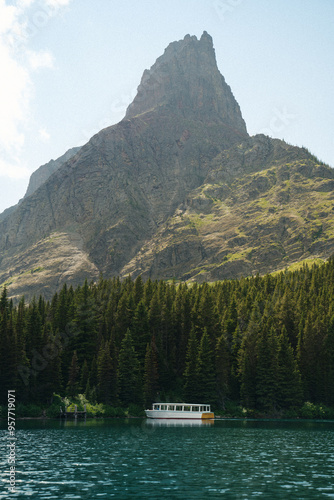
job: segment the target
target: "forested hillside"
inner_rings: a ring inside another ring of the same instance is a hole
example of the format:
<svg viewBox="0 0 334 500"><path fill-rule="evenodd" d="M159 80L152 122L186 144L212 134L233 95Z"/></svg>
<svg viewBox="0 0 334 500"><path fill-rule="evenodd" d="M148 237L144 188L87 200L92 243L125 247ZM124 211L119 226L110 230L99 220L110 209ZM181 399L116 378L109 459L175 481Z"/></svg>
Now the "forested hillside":
<svg viewBox="0 0 334 500"><path fill-rule="evenodd" d="M75 289L66 286L48 302L41 297L26 305L23 299L14 307L4 288L0 301L0 376L1 404L6 404L8 389L16 389L18 402L48 405L54 393L71 396L81 393L90 401L125 407L131 403L146 407L156 400L167 400L211 403L216 409L223 409L228 402L235 401L247 408L266 413L296 409L306 402L334 406L334 258L327 263L309 268L305 266L298 271L206 284L182 284L136 280L101 279L96 283L85 283Z"/></svg>

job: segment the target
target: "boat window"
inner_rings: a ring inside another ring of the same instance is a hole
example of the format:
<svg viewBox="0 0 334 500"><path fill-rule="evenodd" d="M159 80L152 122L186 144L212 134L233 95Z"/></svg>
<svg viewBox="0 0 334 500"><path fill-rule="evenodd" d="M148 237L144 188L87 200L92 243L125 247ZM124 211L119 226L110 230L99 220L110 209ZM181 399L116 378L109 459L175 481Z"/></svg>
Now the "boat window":
<svg viewBox="0 0 334 500"><path fill-rule="evenodd" d="M177 404L175 408L176 410L177 411L182 411L182 406L178 405Z"/></svg>
<svg viewBox="0 0 334 500"><path fill-rule="evenodd" d="M161 405L158 404L154 405L154 409L157 410L161 409L160 408L160 406Z"/></svg>
<svg viewBox="0 0 334 500"><path fill-rule="evenodd" d="M192 409L192 411L199 411L199 406L193 406Z"/></svg>
<svg viewBox="0 0 334 500"><path fill-rule="evenodd" d="M189 406L184 406L184 411L191 411L191 407Z"/></svg>
<svg viewBox="0 0 334 500"><path fill-rule="evenodd" d="M173 405L168 405L168 410L174 411L175 410L175 406Z"/></svg>
<svg viewBox="0 0 334 500"><path fill-rule="evenodd" d="M161 405L161 410L167 410L167 405Z"/></svg>

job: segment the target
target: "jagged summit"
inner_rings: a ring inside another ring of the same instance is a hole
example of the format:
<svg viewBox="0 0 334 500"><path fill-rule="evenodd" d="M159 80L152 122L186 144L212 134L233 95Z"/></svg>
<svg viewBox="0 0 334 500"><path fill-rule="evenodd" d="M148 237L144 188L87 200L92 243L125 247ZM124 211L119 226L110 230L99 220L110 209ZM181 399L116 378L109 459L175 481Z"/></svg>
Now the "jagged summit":
<svg viewBox="0 0 334 500"><path fill-rule="evenodd" d="M158 58L153 66L144 72L135 98L128 108L126 114L127 119L161 108L169 113L210 122L221 123L243 135L247 135L246 126L241 114L239 106L224 78L218 70L212 38L205 30L200 39L195 36L186 35L183 40L170 43L162 56Z"/></svg>
<svg viewBox="0 0 334 500"><path fill-rule="evenodd" d="M213 40L211 36L205 31L204 32L199 40L195 35L191 36L190 34L185 35L183 39L179 41L175 41L170 43L165 50L163 55L159 57L158 61L159 60L165 57L170 57L171 55L181 51L187 46L191 45L196 45L207 50L207 53L215 58L215 53L213 45Z"/></svg>

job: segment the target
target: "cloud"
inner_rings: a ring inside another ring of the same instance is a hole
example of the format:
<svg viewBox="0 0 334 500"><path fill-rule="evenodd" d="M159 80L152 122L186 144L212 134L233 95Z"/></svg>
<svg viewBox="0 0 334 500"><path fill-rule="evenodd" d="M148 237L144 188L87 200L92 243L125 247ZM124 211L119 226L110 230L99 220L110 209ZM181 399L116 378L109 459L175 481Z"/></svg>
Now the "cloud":
<svg viewBox="0 0 334 500"><path fill-rule="evenodd" d="M58 8L66 6L70 3L71 0L47 0L46 3L48 5L55 8Z"/></svg>
<svg viewBox="0 0 334 500"><path fill-rule="evenodd" d="M13 148L16 149L22 145L24 141L22 133L19 126L24 122L27 115L27 108L29 100L30 88L30 80L28 71L14 60L11 56L7 47L0 43L0 65L1 69L0 86L0 147L8 152Z"/></svg>
<svg viewBox="0 0 334 500"><path fill-rule="evenodd" d="M5 177L16 180L20 179L24 179L29 177L31 172L29 170L26 165L21 165L18 160L13 159L13 161L7 161L0 158L0 177Z"/></svg>
<svg viewBox="0 0 334 500"><path fill-rule="evenodd" d="M49 142L51 136L50 135L45 128L43 128L39 130L39 138L42 142L46 143Z"/></svg>
<svg viewBox="0 0 334 500"><path fill-rule="evenodd" d="M52 54L48 51L44 50L44 51L37 52L33 52L29 51L27 54L29 65L32 70L35 70L41 68L53 68L53 58Z"/></svg>
<svg viewBox="0 0 334 500"><path fill-rule="evenodd" d="M22 167L19 160L25 140L25 136L32 114L31 105L34 92L34 72L43 68L52 69L54 65L53 56L47 49L36 51L29 48L30 39L40 30L44 28L50 19L58 13L59 9L68 5L71 0L19 0L12 5L8 5L5 0L0 0L0 150L0 175L12 178L21 178L27 175L27 167ZM44 141L50 138L45 130L39 137Z"/></svg>

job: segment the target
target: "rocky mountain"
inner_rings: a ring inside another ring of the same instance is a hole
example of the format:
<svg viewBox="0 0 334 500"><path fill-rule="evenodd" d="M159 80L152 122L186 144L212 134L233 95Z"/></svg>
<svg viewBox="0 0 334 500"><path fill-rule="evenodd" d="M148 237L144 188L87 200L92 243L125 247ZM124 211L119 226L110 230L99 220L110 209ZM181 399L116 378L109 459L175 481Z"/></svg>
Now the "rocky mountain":
<svg viewBox="0 0 334 500"><path fill-rule="evenodd" d="M26 192L23 198L15 205L5 210L0 215L0 221L4 219L16 210L17 206L27 197L31 195L41 185L49 178L51 174L63 165L64 163L78 152L80 148L78 147L74 147L69 150L62 156L55 160L51 160L46 164L39 167L30 177L28 187Z"/></svg>
<svg viewBox="0 0 334 500"><path fill-rule="evenodd" d="M29 196L35 192L51 175L67 161L75 155L79 151L80 147L74 147L69 150L63 155L55 160L51 160L46 164L40 167L31 175L26 193L24 197L25 198Z"/></svg>
<svg viewBox="0 0 334 500"><path fill-rule="evenodd" d="M96 279L101 271L104 276L128 275L167 279L194 280L215 280L280 269L297 260L318 256L325 258L332 253L334 246L332 227L334 175L332 169L322 164L307 151L264 136L249 137L237 102L217 67L212 39L205 31L200 39L187 35L183 40L171 43L152 67L144 72L137 94L121 122L98 133L84 146L60 165L0 223L0 283L6 283L12 296L43 294L49 298L63 283L78 284L85 278Z"/></svg>
<svg viewBox="0 0 334 500"><path fill-rule="evenodd" d="M159 229L156 234L122 270L122 274L141 275L145 278L176 277L183 280L212 281L280 270L298 261L319 258L325 259L334 252L334 170L318 162L307 150L291 146L279 140L274 140L262 135L249 138L218 155L212 162L212 169L202 184L186 196L185 200Z"/></svg>

